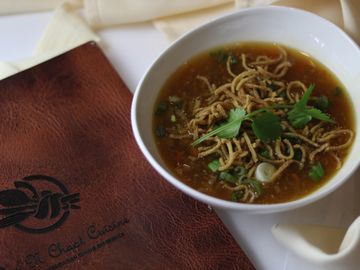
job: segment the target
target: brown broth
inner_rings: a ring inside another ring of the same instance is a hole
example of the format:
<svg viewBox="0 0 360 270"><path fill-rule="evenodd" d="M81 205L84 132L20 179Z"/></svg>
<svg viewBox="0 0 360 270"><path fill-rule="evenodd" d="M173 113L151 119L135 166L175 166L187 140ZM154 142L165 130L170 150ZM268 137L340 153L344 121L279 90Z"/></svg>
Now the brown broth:
<svg viewBox="0 0 360 270"><path fill-rule="evenodd" d="M308 85L312 83L316 85L313 96L326 95L330 102L330 106L327 111L339 124L343 128L354 130L354 116L352 104L340 81L324 66L314 59L296 50L282 46L287 51L289 60L292 66L282 80L286 81L299 80ZM223 188L219 181L211 184L209 180L214 179L214 174L209 170L207 164L212 160L209 158L193 161L188 158L196 150L191 146L192 140L188 139L182 140L176 140L166 137L164 138L156 138L158 148L163 159L174 175L193 188L210 195L227 200L231 200L231 192ZM179 67L176 71L166 82L159 95L157 105L163 100L167 100L169 96L178 96L184 103L186 112L186 103L196 97L207 93L208 89L204 83L196 79L196 75L206 76L210 82L220 86L231 79L226 70L226 66L217 62L210 55L210 50L190 59ZM334 159L327 154L322 154L319 159L325 170L325 176L318 182L312 181L308 175L308 166L301 171L295 166L291 166L273 183L265 187L265 192L254 202L264 204L285 202L295 200L315 191L330 179L336 172ZM238 57L243 53L251 56L264 55L277 57L279 51L274 44L262 43L244 43L221 47L228 50ZM174 125L170 120L171 112L167 111L164 115L154 117L154 129L160 125L167 127ZM345 151L337 151L338 155L343 162L349 149ZM237 64L232 69L236 72L241 72L241 65ZM336 87L340 87L341 91L336 91Z"/></svg>

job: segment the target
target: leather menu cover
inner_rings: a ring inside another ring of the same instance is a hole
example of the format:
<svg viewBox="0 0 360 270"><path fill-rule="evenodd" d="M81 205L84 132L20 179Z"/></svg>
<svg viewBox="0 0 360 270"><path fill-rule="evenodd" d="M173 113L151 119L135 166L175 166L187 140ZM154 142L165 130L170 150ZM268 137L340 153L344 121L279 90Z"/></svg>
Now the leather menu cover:
<svg viewBox="0 0 360 270"><path fill-rule="evenodd" d="M253 269L252 265L225 228L217 216L201 203L195 201L172 187L155 172L144 159L133 139L130 124L130 112L131 94L96 44L88 43L37 66L0 81L0 269L85 269L89 270L96 269L141 269Z"/></svg>

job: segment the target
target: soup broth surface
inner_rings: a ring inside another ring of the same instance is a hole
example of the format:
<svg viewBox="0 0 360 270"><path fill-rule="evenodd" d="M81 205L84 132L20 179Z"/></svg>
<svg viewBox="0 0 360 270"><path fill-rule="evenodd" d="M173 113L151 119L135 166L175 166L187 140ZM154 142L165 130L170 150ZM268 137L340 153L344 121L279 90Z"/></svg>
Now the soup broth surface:
<svg viewBox="0 0 360 270"><path fill-rule="evenodd" d="M246 71L242 62L242 55L246 55L246 61L249 63L264 55L272 59L279 58L279 49L276 44L258 43L242 43L220 47L205 52L192 58L178 68L170 77L162 88L154 109L153 127L158 149L164 161L174 175L186 184L203 193L227 200L242 201L238 199L245 194L235 194L233 189L225 188L226 181L219 179L220 171L211 171L208 164L219 157L216 153L199 158L199 145L192 145L195 139L192 133L182 138L174 138L170 136L185 128L194 115L194 103L210 97L210 92L220 86L231 82L234 78L229 74L226 61L230 61L231 71L236 75ZM319 97L326 97L328 105L321 110L332 118L336 123L329 127L339 130L354 130L354 120L352 104L344 88L338 79L323 65L311 57L297 50L281 46L287 52L287 60L291 65L284 76L280 79L273 79L284 82L285 86L292 81L300 81L307 87L312 84L316 85L307 105L313 106ZM308 157L301 167L298 162L291 163L272 183L260 182L261 191L251 203L266 204L287 202L306 196L325 184L337 171L343 163L350 148L350 146L334 151L323 151L315 156L314 161L310 162ZM312 146L307 148L307 143L300 138L290 139L292 145L302 145L310 152L319 148L325 143L319 142L317 147ZM348 139L346 133L342 136L336 136L327 143L333 146L339 146ZM251 121L242 124L238 137L245 131L252 135ZM310 175L315 166L321 163L320 179L313 179ZM266 155L266 147L263 145L255 147L256 155ZM309 122L308 130L320 123L318 119L313 119ZM283 140L281 147L285 155L290 154ZM227 121L225 117L214 124L215 128ZM304 130L291 127L298 134L307 134ZM300 156L296 158L301 161L302 153L294 148L295 152ZM249 178L256 180L255 170ZM233 184L227 182L227 187L234 188ZM286 138L284 130L280 139ZM275 147L275 140L268 144ZM277 170L280 165L272 164ZM282 96L287 99L285 90ZM275 154L273 159L280 159ZM243 147L243 151L251 150ZM208 80L209 84L205 82L204 77ZM234 169L233 165L227 171ZM255 145L257 140L251 141ZM251 161L251 157L244 157ZM225 114L230 114L228 109ZM205 106L201 103L199 107Z"/></svg>

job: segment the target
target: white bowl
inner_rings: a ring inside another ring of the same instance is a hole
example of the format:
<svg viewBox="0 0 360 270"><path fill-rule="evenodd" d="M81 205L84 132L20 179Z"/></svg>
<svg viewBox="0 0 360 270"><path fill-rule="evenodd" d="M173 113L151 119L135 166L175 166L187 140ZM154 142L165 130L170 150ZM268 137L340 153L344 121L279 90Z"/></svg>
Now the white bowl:
<svg viewBox="0 0 360 270"><path fill-rule="evenodd" d="M162 87L170 75L183 63L194 56L210 48L230 43L245 41L253 41L274 42L303 51L319 61L330 69L340 80L348 91L353 104L360 104L360 51L356 44L339 28L326 20L311 13L295 9L283 7L260 7L262 8L245 9L212 21L186 34L173 43L150 67L141 80L135 92L132 105L131 118L134 135L141 150L152 166L171 184L192 197L212 206L256 213L266 213L283 211L293 209L313 202L325 196L339 187L354 171L360 162L360 141L356 138L348 157L340 170L321 188L307 196L297 200L285 203L260 205L261 204L245 204L227 201L204 194L188 186L175 177L167 167L159 154L154 139L152 123L155 102ZM359 117L355 118L356 134L359 134ZM360 106L354 106L355 115L360 115Z"/></svg>

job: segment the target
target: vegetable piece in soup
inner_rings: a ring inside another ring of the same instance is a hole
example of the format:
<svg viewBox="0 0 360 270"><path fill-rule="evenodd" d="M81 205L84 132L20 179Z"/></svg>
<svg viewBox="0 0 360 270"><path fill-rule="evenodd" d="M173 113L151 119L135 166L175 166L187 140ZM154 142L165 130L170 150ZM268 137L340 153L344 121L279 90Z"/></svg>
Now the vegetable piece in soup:
<svg viewBox="0 0 360 270"><path fill-rule="evenodd" d="M265 204L286 202L298 199L311 193L323 185L340 169L346 158L355 137L352 104L344 88L335 76L325 67L314 59L301 52L277 44L257 43L243 43L214 49L194 57L181 66L168 80L161 91L154 112L154 136L163 159L174 174L185 183L199 191L222 199L245 203Z"/></svg>

